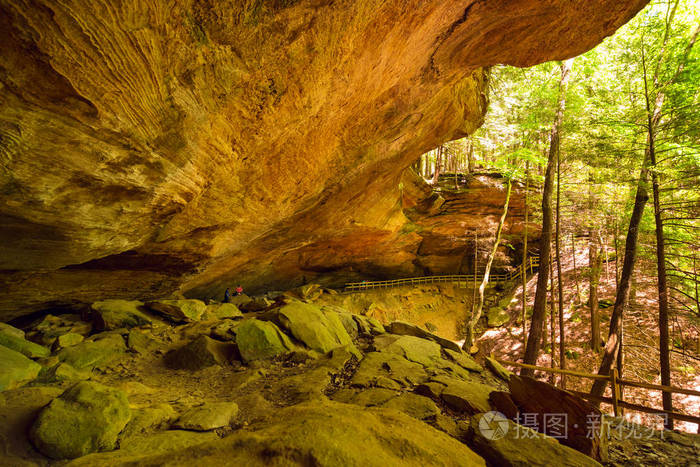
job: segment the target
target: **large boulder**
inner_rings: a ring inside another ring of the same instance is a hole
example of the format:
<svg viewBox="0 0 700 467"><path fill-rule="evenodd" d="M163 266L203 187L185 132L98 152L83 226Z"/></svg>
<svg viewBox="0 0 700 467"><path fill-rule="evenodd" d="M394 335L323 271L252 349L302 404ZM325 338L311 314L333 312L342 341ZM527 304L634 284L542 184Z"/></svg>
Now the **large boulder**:
<svg viewBox="0 0 700 467"><path fill-rule="evenodd" d="M293 342L273 323L254 319L249 319L244 321L235 328L236 342L242 358L244 362L250 362L255 360L259 360L272 358L294 348Z"/></svg>
<svg viewBox="0 0 700 467"><path fill-rule="evenodd" d="M366 387L375 386L384 379L388 379L394 381L403 387L416 385L428 380L428 375L424 366L418 363L412 362L401 356L386 352L369 352L364 356L351 380L351 384L354 386Z"/></svg>
<svg viewBox="0 0 700 467"><path fill-rule="evenodd" d="M395 336L387 334L375 338L374 344L377 350L396 354L401 356L412 362L418 363L426 367L436 366L441 358L441 347L435 342L428 340L406 335L402 336Z"/></svg>
<svg viewBox="0 0 700 467"><path fill-rule="evenodd" d="M216 341L206 336L202 335L180 348L169 353L166 357L166 362L169 367L177 369L200 370L215 365L223 365L229 363L231 359L237 357L237 350L234 344Z"/></svg>
<svg viewBox="0 0 700 467"><path fill-rule="evenodd" d="M77 369L88 369L99 368L108 365L116 359L123 355L126 350L126 345L121 335L114 333L108 333L105 335L96 335L95 337L72 346L62 349L57 355L60 360L69 364Z"/></svg>
<svg viewBox="0 0 700 467"><path fill-rule="evenodd" d="M229 319L242 318L243 314L237 306L231 303L223 303L217 304L207 305L206 309L206 313L210 316L214 317L218 319Z"/></svg>
<svg viewBox="0 0 700 467"><path fill-rule="evenodd" d="M470 414L489 411L491 408L489 401L489 395L495 388L475 381L465 381L443 376L436 376L432 380L445 385L440 394L443 401L453 410Z"/></svg>
<svg viewBox="0 0 700 467"><path fill-rule="evenodd" d="M11 335L18 338L25 338L25 332L17 328L6 323L0 322L0 333Z"/></svg>
<svg viewBox="0 0 700 467"><path fill-rule="evenodd" d="M0 330L0 345L7 347L21 353L30 358L41 358L49 356L51 353L48 348L22 338L16 336L12 334L6 334Z"/></svg>
<svg viewBox="0 0 700 467"><path fill-rule="evenodd" d="M53 459L71 459L95 452L115 449L118 436L130 419L130 409L126 394L122 391L110 388L94 382L80 382L68 389L40 412L30 431L30 438L35 447L43 454Z"/></svg>
<svg viewBox="0 0 700 467"><path fill-rule="evenodd" d="M194 299L181 299L177 300L161 300L148 302L146 305L149 309L162 315L168 319L176 323L188 323L198 321L206 310L207 306L204 302Z"/></svg>
<svg viewBox="0 0 700 467"><path fill-rule="evenodd" d="M532 378L512 375L509 381L509 386L511 397L522 413L532 414L536 416L536 429L547 434L547 417L551 414L564 414L564 419L566 426L566 436L559 439L561 443L598 460L605 462L608 457L608 450L607 435L600 410L585 400L568 392ZM597 423L601 429L591 430L591 425Z"/></svg>
<svg viewBox="0 0 700 467"><path fill-rule="evenodd" d="M415 325L400 321L395 321L386 326L387 332L394 334L418 337L424 339L431 340L439 344L444 348L452 350L459 353L461 350L460 346L454 342L436 335Z"/></svg>
<svg viewBox="0 0 700 467"><path fill-rule="evenodd" d="M152 319L143 312L144 302L132 300L109 299L95 302L91 305L94 328L98 331L111 330L123 328L129 328L152 324Z"/></svg>
<svg viewBox="0 0 700 467"><path fill-rule="evenodd" d="M369 409L352 405L327 401L300 404L279 410L275 416L253 424L220 440L156 455L150 454L147 450L141 453L139 463L146 465L160 465L170 463L175 459L185 459L189 463L200 465L236 465L257 466L278 465L351 466L434 465L457 466L485 466L483 459L460 442L422 422L396 411L377 408Z"/></svg>
<svg viewBox="0 0 700 467"><path fill-rule="evenodd" d="M479 453L490 465L506 467L553 466L573 467L600 466L595 460L575 450L560 444L557 440L515 423L505 418L497 412L490 412L483 414L479 414L472 418L469 434L469 445Z"/></svg>
<svg viewBox="0 0 700 467"><path fill-rule="evenodd" d="M277 318L281 325L290 331L293 336L313 350L324 354L336 348L354 345L352 339L348 333L340 317L335 312L323 312L319 307L305 303L294 301L281 307L277 312Z"/></svg>
<svg viewBox="0 0 700 467"><path fill-rule="evenodd" d="M0 345L0 392L18 387L36 378L41 370L41 366L20 353L4 346Z"/></svg>

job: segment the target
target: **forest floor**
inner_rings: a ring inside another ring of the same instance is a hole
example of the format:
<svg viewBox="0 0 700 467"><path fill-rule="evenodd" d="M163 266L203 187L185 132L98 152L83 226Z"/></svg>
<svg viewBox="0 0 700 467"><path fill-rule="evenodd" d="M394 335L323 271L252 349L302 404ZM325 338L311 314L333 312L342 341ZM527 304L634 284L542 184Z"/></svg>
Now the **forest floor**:
<svg viewBox="0 0 700 467"><path fill-rule="evenodd" d="M623 376L628 379L660 384L659 356L658 307L655 276L644 272L653 270L653 265L640 261L633 287L635 294L623 319L623 339L624 355ZM601 355L592 351L590 347L590 315L587 303L588 291L587 268L588 264L587 245L581 240L576 247L576 271L573 265L573 257L570 252L562 260L564 291L565 338L567 354L566 368L589 373L597 373ZM686 316L671 310L670 331L674 347L671 352L672 386L700 390L700 356L698 352L698 326ZM479 349L487 355L492 352L499 358L516 361L521 360L523 352L523 335L519 317L521 313L522 290L519 290L509 308L512 317L511 323L499 328L487 329L478 340ZM613 260L603 264L599 292L600 301L615 301L615 272L614 252L609 255ZM653 407L662 408L661 393L640 388L624 388L623 399L628 402ZM674 410L693 415L700 413L700 397L675 394L673 398ZM628 411L625 415L631 421L660 428L662 424L660 418ZM589 392L592 380L568 376L566 388ZM601 308L601 337L603 344L607 337L611 308ZM675 428L681 431L697 433L700 429L696 424L676 421ZM536 284L536 275L528 283L528 308L533 306ZM543 353L538 360L538 366L552 366L549 353ZM555 339L557 343L555 361L558 367L558 353L559 331L557 326ZM546 350L550 349L550 323L548 318ZM538 377L543 380L549 376L539 372ZM601 409L611 411L611 407L604 404ZM576 281L579 285L579 297L577 301Z"/></svg>

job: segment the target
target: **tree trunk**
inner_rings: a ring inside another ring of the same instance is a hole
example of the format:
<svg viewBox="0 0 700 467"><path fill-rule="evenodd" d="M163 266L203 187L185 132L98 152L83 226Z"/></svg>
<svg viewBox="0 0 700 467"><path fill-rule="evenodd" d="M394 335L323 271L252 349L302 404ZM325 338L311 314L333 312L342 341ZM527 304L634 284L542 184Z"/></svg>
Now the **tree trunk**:
<svg viewBox="0 0 700 467"><path fill-rule="evenodd" d="M557 292L558 296L559 330L560 334L559 341L559 349L560 369L566 369L565 352L565 337L564 314L564 307L563 280L561 263L560 234L561 234L560 209L561 162L560 151L557 151L557 182L556 205L555 249L557 268L557 280L558 288ZM560 385L564 390L566 386L566 375L561 374L560 379Z"/></svg>
<svg viewBox="0 0 700 467"><path fill-rule="evenodd" d="M591 328L591 334L590 345L592 350L597 353L600 352L601 341L600 336L600 319L599 306L598 289L601 271L601 261L602 259L598 245L598 236L592 228L589 232L589 304Z"/></svg>
<svg viewBox="0 0 700 467"><path fill-rule="evenodd" d="M432 183L434 185L438 184L439 178L441 165L441 161L443 152L443 147L441 144L439 147L438 145L435 161L435 169L433 174Z"/></svg>
<svg viewBox="0 0 700 467"><path fill-rule="evenodd" d="M542 233L540 241L540 264L533 312L530 329L523 361L527 364L535 364L540 348L542 339L544 320L546 312L546 291L549 269L549 258L551 250L552 222L552 206L551 201L556 157L559 148L560 130L565 107L567 85L573 59L561 63L561 77L559 91L558 108L551 131L549 155L544 184L542 203L543 220L542 225ZM530 369L522 368L521 375L532 376L534 372Z"/></svg>
<svg viewBox="0 0 700 467"><path fill-rule="evenodd" d="M649 120L648 136L650 160L652 167L651 173L656 237L658 289L659 302L659 339L660 361L661 385L671 386L670 354L669 350L670 344L668 324L668 291L665 252L665 243L663 223L661 216L660 199L653 130L651 116ZM672 411L672 394L662 391L662 398L663 410ZM665 429L673 430L673 419L666 417Z"/></svg>
<svg viewBox="0 0 700 467"><path fill-rule="evenodd" d="M611 317L608 336L598 374L603 375L608 375L619 351L621 322L623 313L629 300L630 284L636 260L638 232L644 209L649 197L647 190L648 162L648 154L642 163L633 210L627 234L622 272L617 290L615 303ZM608 381L602 380L595 380L591 390L591 395L601 397L604 391Z"/></svg>
<svg viewBox="0 0 700 467"><path fill-rule="evenodd" d="M473 158L474 152L474 144L472 138L469 138L468 141L469 149L468 147L467 158L467 172L471 174L472 173L474 172Z"/></svg>
<svg viewBox="0 0 700 467"><path fill-rule="evenodd" d="M552 258L550 253L549 269L550 283L549 291L550 303L550 362L551 368L556 368L556 362L555 358L556 348L556 335L555 331L556 323L555 287ZM556 383L556 375L552 372L550 375L550 384L555 385Z"/></svg>
<svg viewBox="0 0 700 467"><path fill-rule="evenodd" d="M577 266L576 263L576 245L574 232L571 233L572 246L572 250L573 272L576 290L576 303L577 305L581 303L581 299L580 284Z"/></svg>
<svg viewBox="0 0 700 467"><path fill-rule="evenodd" d="M483 310L485 288L488 282L491 268L494 259L500 242L501 235L506 218L511 194L512 183L510 177L507 182L507 190L502 215L499 222L493 247L488 257L484 273L483 279L479 288L479 297L478 304L471 317L468 323L467 334L463 348L471 353L476 353L474 347L474 329L476 324L480 318Z"/></svg>
<svg viewBox="0 0 700 467"><path fill-rule="evenodd" d="M522 281L522 308L521 312L522 326L522 331L523 343L526 344L527 328L527 270L528 248L528 202L529 180L529 161L526 161L525 176L525 188L524 211L524 223L523 244L522 267L521 273Z"/></svg>

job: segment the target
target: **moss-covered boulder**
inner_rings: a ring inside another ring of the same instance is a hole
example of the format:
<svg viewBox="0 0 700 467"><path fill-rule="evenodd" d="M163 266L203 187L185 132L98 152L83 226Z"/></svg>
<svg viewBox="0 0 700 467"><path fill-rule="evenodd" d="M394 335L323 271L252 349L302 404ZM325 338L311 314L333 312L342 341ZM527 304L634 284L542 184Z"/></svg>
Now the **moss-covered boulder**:
<svg viewBox="0 0 700 467"><path fill-rule="evenodd" d="M210 316L217 319L229 319L242 318L243 314L237 306L231 303L223 303L219 304L207 305L206 309L206 313Z"/></svg>
<svg viewBox="0 0 700 467"><path fill-rule="evenodd" d="M327 401L304 403L279 410L275 417L263 420L222 439L188 448L175 450L155 455L145 450L140 452L139 463L147 465L162 465L182 460L194 465L235 465L258 466L274 465L361 466L425 465L466 466L485 466L483 459L457 440L426 424L397 411L378 408L367 408Z"/></svg>
<svg viewBox="0 0 700 467"><path fill-rule="evenodd" d="M248 362L252 361L272 358L294 348L294 346L291 341L274 323L253 319L245 320L235 328L236 342L243 361Z"/></svg>
<svg viewBox="0 0 700 467"><path fill-rule="evenodd" d="M238 414L239 409L237 404L233 402L210 402L197 407L192 408L183 413L172 427L188 430L197 431L208 431L228 426Z"/></svg>
<svg viewBox="0 0 700 467"><path fill-rule="evenodd" d="M351 381L352 386L368 387L375 386L383 378L388 378L398 383L402 386L413 386L424 382L428 379L428 375L423 365L409 361L403 357L392 353L384 352L371 352L366 354L360 363Z"/></svg>
<svg viewBox="0 0 700 467"><path fill-rule="evenodd" d="M94 302L91 306L93 313L93 326L97 331L112 330L123 328L130 328L152 324L152 319L142 311L144 303L140 301L132 300L110 299Z"/></svg>
<svg viewBox="0 0 700 467"><path fill-rule="evenodd" d="M41 358L48 357L51 353L48 348L22 338L16 336L12 334L8 334L0 330L0 345L1 345L16 351L30 358Z"/></svg>
<svg viewBox="0 0 700 467"><path fill-rule="evenodd" d="M486 313L488 327L499 327L505 324L510 320L510 316L507 311L500 307L491 307Z"/></svg>
<svg viewBox="0 0 700 467"><path fill-rule="evenodd" d="M118 436L130 419L130 411L126 394L122 391L104 386L94 382L80 382L67 390L42 410L30 430L30 438L35 447L43 454L54 459L71 459L95 452L115 449Z"/></svg>
<svg viewBox="0 0 700 467"><path fill-rule="evenodd" d="M166 357L166 363L169 367L179 369L198 370L215 365L222 365L226 364L238 354L234 344L216 341L206 336L202 335L191 342L180 348L169 353Z"/></svg>
<svg viewBox="0 0 700 467"><path fill-rule="evenodd" d="M18 338L20 338L24 339L25 337L25 332L17 328L6 323L0 322L0 333L2 333L14 336Z"/></svg>
<svg viewBox="0 0 700 467"><path fill-rule="evenodd" d="M434 341L444 348L453 350L454 351L461 351L459 345L454 342L434 334L415 325L401 321L395 321L386 326L386 329L389 333L407 336L411 336Z"/></svg>
<svg viewBox="0 0 700 467"><path fill-rule="evenodd" d="M4 346L0 345L0 391L19 387L36 378L41 370L41 366L20 353Z"/></svg>
<svg viewBox="0 0 700 467"><path fill-rule="evenodd" d="M418 363L426 367L432 367L436 365L441 358L441 349L440 345L432 341L408 335L398 336L387 334L375 338L375 347L380 351L393 353L401 356L412 362Z"/></svg>
<svg viewBox="0 0 700 467"><path fill-rule="evenodd" d="M54 345L55 349L54 350L68 347L79 344L84 340L84 336L80 334L70 332L57 337Z"/></svg>
<svg viewBox="0 0 700 467"><path fill-rule="evenodd" d="M62 349L57 355L60 360L69 364L77 369L91 369L101 367L109 364L123 355L126 350L126 346L123 338L119 334L113 333L108 333L105 335L98 335L90 339L73 346Z"/></svg>
<svg viewBox="0 0 700 467"><path fill-rule="evenodd" d="M443 376L433 377L433 381L444 384L446 386L442 391L440 396L445 403L453 410L470 414L490 411L491 407L489 401L489 395L495 388L473 381L465 381Z"/></svg>
<svg viewBox="0 0 700 467"><path fill-rule="evenodd" d="M335 312L324 312L318 307L310 304L294 301L280 308L277 314L280 324L291 332L293 336L313 350L324 354L336 348L349 346L353 345L352 339L345 328L340 317Z"/></svg>
<svg viewBox="0 0 700 467"><path fill-rule="evenodd" d="M207 305L202 301L194 299L182 299L178 300L161 300L149 302L146 305L149 309L162 315L168 319L176 323L186 323L198 321L207 309Z"/></svg>

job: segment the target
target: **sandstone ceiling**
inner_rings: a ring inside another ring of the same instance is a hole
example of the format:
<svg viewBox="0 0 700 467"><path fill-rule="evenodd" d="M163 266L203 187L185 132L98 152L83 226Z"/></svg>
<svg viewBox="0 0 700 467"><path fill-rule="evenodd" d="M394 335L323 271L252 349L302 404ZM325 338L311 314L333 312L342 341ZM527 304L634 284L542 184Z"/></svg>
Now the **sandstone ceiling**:
<svg viewBox="0 0 700 467"><path fill-rule="evenodd" d="M501 63L523 66L570 57L590 49L634 15L647 0L326 0L166 1L0 0L0 317L10 318L47 305L106 297L154 296L178 292L203 295L215 293L230 280L255 288L294 282L303 262L316 253L314 264L323 262L322 245L334 256L377 258L377 262L412 262L411 252L420 246L406 229L400 189L401 173L422 153L440 143L471 133L482 121L487 103L487 66ZM386 257L402 241L404 256Z"/></svg>

